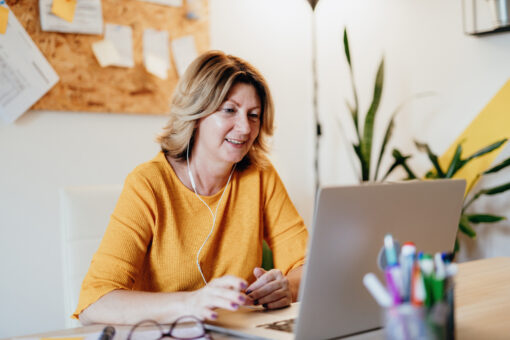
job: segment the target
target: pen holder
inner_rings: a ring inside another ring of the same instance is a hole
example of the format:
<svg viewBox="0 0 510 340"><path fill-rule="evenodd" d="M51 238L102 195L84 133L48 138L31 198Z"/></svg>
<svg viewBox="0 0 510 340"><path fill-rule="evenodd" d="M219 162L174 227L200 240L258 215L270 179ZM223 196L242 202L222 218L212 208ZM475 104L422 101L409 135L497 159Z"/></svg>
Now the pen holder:
<svg viewBox="0 0 510 340"><path fill-rule="evenodd" d="M415 306L411 304L407 303L385 309L385 333L386 339L391 340L451 340L455 338L453 292L453 288L447 292L447 296L445 300L434 304L432 307Z"/></svg>

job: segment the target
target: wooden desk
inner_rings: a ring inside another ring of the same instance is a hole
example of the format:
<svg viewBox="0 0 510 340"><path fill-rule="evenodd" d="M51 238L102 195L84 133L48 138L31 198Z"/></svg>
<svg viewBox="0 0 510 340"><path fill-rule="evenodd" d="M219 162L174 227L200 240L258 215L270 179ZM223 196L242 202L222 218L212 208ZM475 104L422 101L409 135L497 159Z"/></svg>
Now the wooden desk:
<svg viewBox="0 0 510 340"><path fill-rule="evenodd" d="M459 265L459 271L455 280L455 309L456 339L461 340L488 340L510 339L510 258L500 257L463 263ZM32 338L66 336L85 334L102 331L103 326L99 325L63 330L30 336ZM350 339L382 339L383 335L381 331L371 333L353 337ZM214 334L214 339L232 339L232 337ZM116 327L119 333L129 330L129 326ZM28 338L25 336L14 339Z"/></svg>
<svg viewBox="0 0 510 340"><path fill-rule="evenodd" d="M494 340L501 339L510 339L510 258L500 257L463 263L459 265L459 271L455 280L455 304L456 340L473 339L479 340L488 339Z"/></svg>

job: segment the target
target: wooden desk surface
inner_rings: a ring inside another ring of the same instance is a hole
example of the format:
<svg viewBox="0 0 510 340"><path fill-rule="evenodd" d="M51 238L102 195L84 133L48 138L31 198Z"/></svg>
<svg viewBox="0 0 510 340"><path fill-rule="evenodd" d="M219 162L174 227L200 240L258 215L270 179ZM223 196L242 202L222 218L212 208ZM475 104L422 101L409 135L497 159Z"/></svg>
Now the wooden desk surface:
<svg viewBox="0 0 510 340"><path fill-rule="evenodd" d="M500 257L463 263L459 265L459 271L455 280L455 306L456 338L461 340L468 339L510 339L510 258Z"/></svg>
<svg viewBox="0 0 510 340"><path fill-rule="evenodd" d="M510 257L499 257L463 263L459 265L459 271L455 280L455 315L456 339L461 340L488 340L510 339ZM96 325L80 328L63 330L30 336L17 337L14 339L65 336L77 335L101 331L104 326ZM355 339L377 339L382 337L382 332L377 332L371 335L368 333ZM232 339L231 337L215 334L214 339ZM127 331L129 326L123 326L115 329Z"/></svg>

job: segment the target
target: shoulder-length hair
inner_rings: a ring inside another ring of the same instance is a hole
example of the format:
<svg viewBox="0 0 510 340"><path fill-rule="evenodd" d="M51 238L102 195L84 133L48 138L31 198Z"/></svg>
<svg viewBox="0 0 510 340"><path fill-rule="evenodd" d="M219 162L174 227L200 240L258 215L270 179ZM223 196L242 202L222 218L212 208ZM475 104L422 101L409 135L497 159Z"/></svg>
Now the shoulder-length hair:
<svg viewBox="0 0 510 340"><path fill-rule="evenodd" d="M262 110L260 118L260 131L247 155L239 163L235 169L241 170L252 164L263 167L268 163L265 155L269 150L269 140L274 130L274 106L267 82L256 68L247 62L237 57L218 51L208 51L197 58L192 62L178 83L172 97L170 112L170 118L163 131L156 139L165 154L177 160L186 160L186 149L193 146L196 124L199 119L217 111L220 106L225 100L231 88L238 83L252 84L258 94Z"/></svg>

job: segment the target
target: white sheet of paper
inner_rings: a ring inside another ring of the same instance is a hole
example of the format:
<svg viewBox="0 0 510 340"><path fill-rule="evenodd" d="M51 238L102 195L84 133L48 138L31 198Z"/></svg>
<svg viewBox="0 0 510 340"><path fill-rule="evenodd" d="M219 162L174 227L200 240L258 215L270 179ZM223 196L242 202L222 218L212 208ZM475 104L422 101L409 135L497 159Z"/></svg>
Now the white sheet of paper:
<svg viewBox="0 0 510 340"><path fill-rule="evenodd" d="M108 40L114 45L117 52L120 58L118 62L111 65L117 66L124 67L134 67L133 50L132 28L129 26L110 24L105 24L105 31L104 40Z"/></svg>
<svg viewBox="0 0 510 340"><path fill-rule="evenodd" d="M181 0L139 0L142 1L149 2L158 4L163 5L175 7L182 7L183 3L183 1Z"/></svg>
<svg viewBox="0 0 510 340"><path fill-rule="evenodd" d="M145 29L143 35L143 53L144 63L146 70L162 79L167 79L168 75L168 70L170 65L169 56L169 48L168 44L169 36L167 31L159 31L152 29Z"/></svg>
<svg viewBox="0 0 510 340"><path fill-rule="evenodd" d="M9 14L9 19L7 29L5 34L0 34L0 118L8 123L12 123L25 112L58 82L59 78L57 74L42 54L15 16L11 11Z"/></svg>
<svg viewBox="0 0 510 340"><path fill-rule="evenodd" d="M102 9L100 0L77 0L73 22L71 23L51 13L51 9L53 0L39 0L39 7L41 26L42 31L48 31L69 33L92 34L102 34L103 30Z"/></svg>
<svg viewBox="0 0 510 340"><path fill-rule="evenodd" d="M112 42L108 40L102 40L92 44L92 48L93 52L101 67L106 67L112 65L118 64L120 61L120 56Z"/></svg>
<svg viewBox="0 0 510 340"><path fill-rule="evenodd" d="M198 55L195 45L194 36L185 36L180 38L174 39L172 42L172 49L177 69L179 76L182 76L189 65Z"/></svg>

